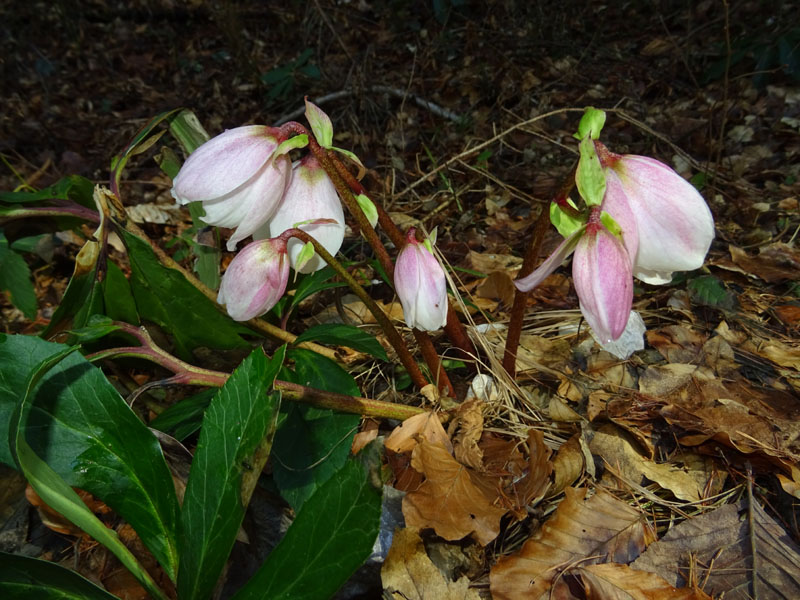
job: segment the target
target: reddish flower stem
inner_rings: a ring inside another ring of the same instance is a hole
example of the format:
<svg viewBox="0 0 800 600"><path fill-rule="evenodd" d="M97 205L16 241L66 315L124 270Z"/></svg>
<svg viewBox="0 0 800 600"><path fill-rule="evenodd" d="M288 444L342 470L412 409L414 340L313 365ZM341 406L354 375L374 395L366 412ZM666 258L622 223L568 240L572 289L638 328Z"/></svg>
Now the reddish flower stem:
<svg viewBox="0 0 800 600"><path fill-rule="evenodd" d="M307 135L309 140L309 149L329 176L344 203L357 222L361 231L375 253L381 265L390 279L393 277L394 267L386 249L355 198L352 189L362 194L364 189L333 153L321 147L313 136L300 123L288 122L281 127L286 131ZM455 390L446 373L430 338L425 332L419 332L415 330L414 334L423 356L432 374L438 374L438 384L446 388L449 395L455 398ZM401 335L398 340L394 340L388 329L383 328L401 359L409 351ZM386 231L387 220L403 241L403 237L385 213L385 220L380 219L382 211L379 207L379 221ZM404 364L413 380L414 374L404 360ZM392 238L399 250L404 241L399 244ZM391 330L397 333L392 325ZM383 311L377 309L383 316ZM387 324L391 324L387 317Z"/></svg>
<svg viewBox="0 0 800 600"><path fill-rule="evenodd" d="M473 361L477 355L477 351L469 338L465 328L459 319L452 305L448 302L447 322L444 328L446 334L454 346L458 349L460 358L466 360L471 369L475 369ZM405 244L405 236L380 204L375 203L378 215L378 223L399 251ZM333 163L339 173L352 190L358 193L364 193L364 188L333 153L329 152ZM433 348L429 334L420 331L421 336L416 336L424 355L426 351L425 345ZM385 267L388 277L392 276L393 270Z"/></svg>
<svg viewBox="0 0 800 600"><path fill-rule="evenodd" d="M512 379L516 376L516 360L527 302L530 292L523 292L517 288L515 295L510 317L502 365ZM516 278L521 278L530 274L534 270L542 244L550 222L548 206L543 206L534 228L520 271ZM569 206L566 201L575 183L575 176L576 164L555 195L553 201L560 206Z"/></svg>
<svg viewBox="0 0 800 600"><path fill-rule="evenodd" d="M130 357L145 359L157 364L174 373L165 383L221 387L229 377L228 373L199 368L183 361L169 354L155 344L147 331L125 323L114 322L121 330L135 337L143 345L108 349L91 354L86 357L90 361L113 358ZM275 380L274 388L281 391L285 397L319 407L379 418L404 419L426 411L421 408L320 390L281 380Z"/></svg>

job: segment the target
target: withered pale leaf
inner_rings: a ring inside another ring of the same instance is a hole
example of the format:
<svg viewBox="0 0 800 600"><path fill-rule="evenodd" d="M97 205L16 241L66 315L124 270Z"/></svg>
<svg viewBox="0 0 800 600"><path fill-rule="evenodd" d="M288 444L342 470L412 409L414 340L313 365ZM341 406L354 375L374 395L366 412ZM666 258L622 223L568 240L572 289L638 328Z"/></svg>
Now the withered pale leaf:
<svg viewBox="0 0 800 600"><path fill-rule="evenodd" d="M398 600L428 600L432 599L453 600L479 600L480 596L476 590L470 589L468 577L461 577L455 582L447 579L428 557L418 529L414 528L395 529L391 547L381 569L381 577L384 593Z"/></svg>
<svg viewBox="0 0 800 600"><path fill-rule="evenodd" d="M661 577L653 573L633 569L627 565L611 563L590 565L572 571L581 575L586 591L587 599L618 600L711 600L710 596L702 591L689 588L675 588Z"/></svg>
<svg viewBox="0 0 800 600"><path fill-rule="evenodd" d="M420 438L436 444L440 444L449 451L452 451L452 445L436 413L432 412L427 412L415 415L404 420L389 436L384 443L386 449L399 453L411 452Z"/></svg>
<svg viewBox="0 0 800 600"><path fill-rule="evenodd" d="M643 514L601 489L589 499L585 499L587 488L565 488L565 497L554 514L524 545L519 553L502 558L492 569L490 574L491 592L495 600L546 597L558 575L578 561L583 565L607 561L624 563L631 562L655 537Z"/></svg>
<svg viewBox="0 0 800 600"><path fill-rule="evenodd" d="M457 461L479 471L483 471L483 452L478 443L483 432L484 420L482 410L485 403L479 400L468 400L459 405L453 421L448 428L449 433L453 436L453 446L455 457Z"/></svg>
<svg viewBox="0 0 800 600"><path fill-rule="evenodd" d="M612 425L604 425L597 430L590 443L592 453L601 456L614 474L618 474L640 485L643 476L670 491L678 498L692 502L700 500L712 473L711 461L692 453L679 456L667 463L656 463L638 452L625 432Z"/></svg>
<svg viewBox="0 0 800 600"><path fill-rule="evenodd" d="M580 445L580 439L581 434L577 433L560 446L553 461L555 476L553 484L549 493L554 494L559 493L568 486L573 484L583 473L585 460Z"/></svg>
<svg viewBox="0 0 800 600"><path fill-rule="evenodd" d="M735 505L724 505L710 512L683 522L671 529L658 541L653 544L631 565L635 568L657 573L673 585L685 585L685 573L693 572L698 581L705 582L703 589L716 597L724 592L726 600L745 600L753 597L752 581L753 557L752 548L756 549L756 583L760 597L790 600L800 598L800 550L783 530L757 503L753 503L754 527L750 532L745 502Z"/></svg>
<svg viewBox="0 0 800 600"><path fill-rule="evenodd" d="M500 520L507 510L495 504L499 497L496 481L457 462L447 450L439 445L424 440L413 449L411 466L425 476L425 480L417 490L410 492L404 497L402 507L407 526L422 528L433 528L438 535L448 540L457 540L471 534L481 545L486 545L498 535L500 528Z"/></svg>

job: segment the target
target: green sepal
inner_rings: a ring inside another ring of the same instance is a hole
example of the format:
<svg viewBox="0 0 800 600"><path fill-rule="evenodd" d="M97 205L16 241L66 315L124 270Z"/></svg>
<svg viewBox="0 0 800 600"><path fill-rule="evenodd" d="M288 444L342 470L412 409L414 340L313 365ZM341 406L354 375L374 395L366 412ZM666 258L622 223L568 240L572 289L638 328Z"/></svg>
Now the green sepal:
<svg viewBox="0 0 800 600"><path fill-rule="evenodd" d="M367 218L371 226L375 228L378 221L378 213L375 204L364 194L358 194L355 198L359 206Z"/></svg>
<svg viewBox="0 0 800 600"><path fill-rule="evenodd" d="M306 107L305 116L319 145L323 148L328 149L332 148L333 134L332 122L328 116L321 108L310 102L306 98L305 103Z"/></svg>
<svg viewBox="0 0 800 600"><path fill-rule="evenodd" d="M585 224L586 220L585 214L581 214L576 217L565 211L556 202L551 202L550 207L550 221L562 237L567 238ZM571 199L567 198L568 204L573 208L577 209L574 203Z"/></svg>
<svg viewBox="0 0 800 600"><path fill-rule="evenodd" d="M280 143L273 153L273 158L285 154L294 149L298 149L306 147L308 144L308 138L307 134L301 134L290 138Z"/></svg>
<svg viewBox="0 0 800 600"><path fill-rule="evenodd" d="M296 265L295 269L298 271L304 267L307 262L313 258L315 254L315 250L313 244L310 242L306 242L297 257L296 261Z"/></svg>
<svg viewBox="0 0 800 600"><path fill-rule="evenodd" d="M605 173L597 154L593 139L588 136L580 141L580 157L575 178L577 187L580 194L587 206L599 206L602 202L606 187Z"/></svg>
<svg viewBox="0 0 800 600"><path fill-rule="evenodd" d="M593 140L598 139L606 120L606 112L592 107L587 107L583 116L579 124L577 133L572 136L577 139L582 140L588 136Z"/></svg>
<svg viewBox="0 0 800 600"><path fill-rule="evenodd" d="M622 241L622 228L617 222L608 212L602 211L600 218L601 222L609 232L615 236Z"/></svg>

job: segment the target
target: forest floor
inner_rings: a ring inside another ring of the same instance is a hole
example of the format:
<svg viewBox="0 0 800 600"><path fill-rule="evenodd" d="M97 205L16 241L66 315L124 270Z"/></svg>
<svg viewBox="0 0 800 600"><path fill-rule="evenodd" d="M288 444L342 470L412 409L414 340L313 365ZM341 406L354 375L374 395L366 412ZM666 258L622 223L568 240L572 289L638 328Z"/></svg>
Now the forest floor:
<svg viewBox="0 0 800 600"><path fill-rule="evenodd" d="M302 117L303 96L316 101L333 119L336 145L356 152L368 170L362 183L401 226L438 227L438 247L455 272L473 324L507 324L516 273L540 211L567 177L578 155L573 135L583 107L594 106L609 112L602 139L615 152L653 156L697 184L715 217L717 234L702 270L679 276L668 286L635 285L634 307L647 325L645 349L622 361L601 350L582 324L568 268L562 267L531 294L514 382L501 378L503 327L477 327L485 371L501 383L492 397L457 405L428 400L406 389L399 401L448 411L449 423L419 422L409 438L438 439L452 451L438 457L431 444L412 461L413 444L387 440L395 488L415 495L416 512L384 565L382 585L390 598L489 597L514 598L529 592L532 565L554 551L549 541L558 538L566 567L537 578L538 591L561 597L609 597L652 584L647 571L700 597L748 598L760 584L762 598L800 598L800 388L800 54L796 12L781 2L558 3L356 1L176 3L165 0L114 2L95 0L74 9L69 2L5 3L0 31L0 189L42 188L71 173L107 183L110 160L153 115L181 106L193 110L211 135L247 123L271 124ZM131 161L122 183L123 201L136 221L165 248L192 223L170 198L170 183L149 152ZM7 333L33 332L50 318L68 282L82 238L63 234L47 260L29 256L40 312L33 322L0 296L0 322ZM295 330L344 311L353 323L371 325L351 296L322 295L304 308ZM391 378L359 357L353 363L364 396L397 401ZM619 524L616 554L602 565L590 565L592 543ZM8 240L42 232L42 224L25 220L2 225ZM352 231L344 246L351 260L361 260L369 250ZM387 285L373 290L394 317L402 317ZM472 378L466 368L453 370L456 387L464 395ZM447 503L448 522L425 508L431 498ZM553 230L544 238L540 261L560 242ZM392 427L365 422L363 429L388 436ZM484 495L487 488L502 489L506 506ZM408 582L417 577L429 582L426 593ZM751 531L743 532L739 514L750 514ZM631 565L629 572L602 570L606 565ZM439 492L448 486L461 486L456 498ZM471 522L457 522L469 500ZM445 339L435 339L441 352L450 357Z"/></svg>

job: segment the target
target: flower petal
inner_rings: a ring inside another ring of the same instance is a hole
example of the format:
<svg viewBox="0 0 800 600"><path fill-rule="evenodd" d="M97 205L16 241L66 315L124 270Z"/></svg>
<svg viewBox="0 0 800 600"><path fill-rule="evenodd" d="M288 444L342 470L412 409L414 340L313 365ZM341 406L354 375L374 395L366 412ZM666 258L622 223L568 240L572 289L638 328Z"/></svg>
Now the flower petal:
<svg viewBox="0 0 800 600"><path fill-rule="evenodd" d="M436 258L420 243L415 239L412 227L407 234L408 243L400 252L396 262L394 276L395 289L403 307L405 320L408 326L425 331L435 331L443 327L447 320L448 303L446 277L443 269Z"/></svg>
<svg viewBox="0 0 800 600"><path fill-rule="evenodd" d="M601 208L615 220L622 230L622 237L630 258L634 261L638 251L639 243L639 235L637 223L628 198L616 173L610 169L606 169L606 191Z"/></svg>
<svg viewBox="0 0 800 600"><path fill-rule="evenodd" d="M633 291L631 272L631 262L623 243L603 227L590 227L576 246L573 261L573 280L580 302L581 311L594 332L602 342L607 343L620 337L628 321L632 303Z"/></svg>
<svg viewBox="0 0 800 600"><path fill-rule="evenodd" d="M174 181L172 195L181 204L197 201L205 201L214 200L229 194L252 179L271 157L278 143L275 129L265 126L253 125L230 129L206 142L189 156Z"/></svg>
<svg viewBox="0 0 800 600"><path fill-rule="evenodd" d="M285 245L282 241L268 239L251 243L241 250L232 261L223 275L217 299L218 303L226 305L227 312L234 320L243 321L262 315L271 309L284 294L288 282L289 268Z"/></svg>
<svg viewBox="0 0 800 600"><path fill-rule="evenodd" d="M538 268L528 275L520 279L514 281L515 286L522 292L526 292L530 291L536 287L559 267L574 250L579 240L584 233L586 227L582 227L571 235L560 243L560 244L554 251Z"/></svg>
<svg viewBox="0 0 800 600"><path fill-rule="evenodd" d="M341 204L335 186L322 168L312 159L306 159L295 166L284 197L277 210L268 223L268 237L275 237L303 222L320 219L332 219L336 223L306 223L298 227L312 236L333 256L337 253L343 242L345 230L345 220ZM299 239L291 239L287 244L292 267L296 268L298 256L304 244ZM310 273L325 267L326 263L316 254L298 271L302 273Z"/></svg>
<svg viewBox="0 0 800 600"><path fill-rule="evenodd" d="M639 236L639 246L635 261L634 274L644 281L662 280L667 273L697 269L702 265L714 236L714 223L710 210L699 192L687 181L666 165L656 160L641 156L625 155L612 167L618 176L636 220ZM656 272L660 276L652 277L651 272Z"/></svg>

